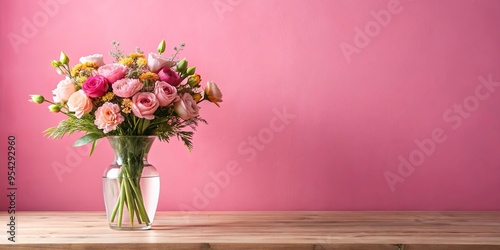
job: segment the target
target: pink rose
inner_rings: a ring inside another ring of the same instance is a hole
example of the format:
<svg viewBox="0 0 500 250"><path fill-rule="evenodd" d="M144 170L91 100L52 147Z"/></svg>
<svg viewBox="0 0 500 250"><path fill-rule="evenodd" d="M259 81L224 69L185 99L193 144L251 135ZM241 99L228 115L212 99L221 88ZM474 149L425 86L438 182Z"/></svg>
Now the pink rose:
<svg viewBox="0 0 500 250"><path fill-rule="evenodd" d="M121 79L116 81L113 85L113 93L118 96L123 98L127 98L131 97L142 89L144 85L137 79L131 79L127 78L125 79Z"/></svg>
<svg viewBox="0 0 500 250"><path fill-rule="evenodd" d="M83 90L78 90L70 96L67 103L69 111L71 112L75 112L75 117L80 118L84 115L82 114L88 113L92 110L93 106L91 99L85 94Z"/></svg>
<svg viewBox="0 0 500 250"><path fill-rule="evenodd" d="M57 86L52 92L54 94L53 98L54 102L62 102L62 103L66 102L73 93L77 91L76 85L75 84L70 78L66 78L66 79L60 81Z"/></svg>
<svg viewBox="0 0 500 250"><path fill-rule="evenodd" d="M126 74L128 68L125 66L121 64L115 63L111 64L107 64L102 66L98 68L98 74L105 77L108 81L112 84L119 79L123 78Z"/></svg>
<svg viewBox="0 0 500 250"><path fill-rule="evenodd" d="M162 106L166 106L175 101L179 98L177 94L177 89L174 87L165 82L161 81L157 81L155 84L154 93L159 101L159 105Z"/></svg>
<svg viewBox="0 0 500 250"><path fill-rule="evenodd" d="M156 97L153 93L149 92L140 92L136 94L135 94L132 99L132 110L135 116L149 120L155 119L154 118L154 113L157 109L159 107L159 103Z"/></svg>
<svg viewBox="0 0 500 250"><path fill-rule="evenodd" d="M178 116L184 120L187 120L192 118L198 116L199 108L196 102L189 93L184 93L180 98L180 100L174 103L174 109Z"/></svg>
<svg viewBox="0 0 500 250"><path fill-rule="evenodd" d="M178 74L171 69L167 67L164 67L166 68L162 68L158 73L158 76L161 81L164 81L171 85L175 87L180 84L182 80Z"/></svg>
<svg viewBox="0 0 500 250"><path fill-rule="evenodd" d="M103 96L107 91L109 87L108 81L104 76L98 75L96 76L90 77L83 83L82 88L86 95L93 98Z"/></svg>
<svg viewBox="0 0 500 250"><path fill-rule="evenodd" d="M82 63L90 62L97 63L95 64L99 67L104 65L103 56L102 54L92 54L94 55L84 56L86 57L81 57L79 61Z"/></svg>
<svg viewBox="0 0 500 250"><path fill-rule="evenodd" d="M117 126L124 121L124 117L120 113L120 109L118 105L110 102L106 102L95 111L95 115L96 119L95 119L94 123L99 129L103 129L103 133L107 133L111 131L116 130Z"/></svg>
<svg viewBox="0 0 500 250"><path fill-rule="evenodd" d="M175 63L175 62L168 60L167 58L155 53L149 53L148 58L148 67L150 71L156 73L162 68L167 67L169 68L176 64Z"/></svg>

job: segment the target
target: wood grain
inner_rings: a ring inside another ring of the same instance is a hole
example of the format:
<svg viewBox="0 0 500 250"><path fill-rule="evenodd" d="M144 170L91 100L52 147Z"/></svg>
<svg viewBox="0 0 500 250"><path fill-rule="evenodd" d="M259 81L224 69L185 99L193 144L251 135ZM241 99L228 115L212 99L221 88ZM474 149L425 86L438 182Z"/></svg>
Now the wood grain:
<svg viewBox="0 0 500 250"><path fill-rule="evenodd" d="M500 249L500 212L374 212L366 211L352 212L295 212L158 212L151 231L115 231L108 228L104 212L16 212L16 243L10 245L5 230L0 240L0 248L28 249L33 247L51 249L138 249L270 249L381 249L396 250L403 247L407 250L475 249L479 250ZM1 212L1 222L7 222L7 213Z"/></svg>

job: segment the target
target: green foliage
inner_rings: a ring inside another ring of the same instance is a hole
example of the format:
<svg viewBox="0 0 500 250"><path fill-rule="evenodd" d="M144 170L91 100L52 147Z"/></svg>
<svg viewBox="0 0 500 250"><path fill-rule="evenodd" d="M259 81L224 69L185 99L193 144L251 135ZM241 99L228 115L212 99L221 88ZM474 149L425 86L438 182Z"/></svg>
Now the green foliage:
<svg viewBox="0 0 500 250"><path fill-rule="evenodd" d="M50 138L56 139L60 139L65 135L70 135L76 132L81 131L89 133L101 134L104 137L104 133L100 130L99 130L93 122L94 119L90 117L90 115L86 114L80 119L73 116L69 116L69 118L60 122L57 126L50 128L44 131L44 135Z"/></svg>
<svg viewBox="0 0 500 250"><path fill-rule="evenodd" d="M93 142L99 139L104 137L105 135L101 133L90 133L83 136L77 140L75 142L73 145L75 147L82 146L91 142Z"/></svg>
<svg viewBox="0 0 500 250"><path fill-rule="evenodd" d="M115 50L114 52L112 51L109 52L109 53L115 60L115 62L118 62L120 58L124 57L124 56L123 52L119 49L120 43L113 41L112 44Z"/></svg>
<svg viewBox="0 0 500 250"><path fill-rule="evenodd" d="M197 126L201 123L207 124L207 121L200 117L196 117L188 120L183 120L180 118L173 115L165 117L159 117L157 116L155 120L138 119L136 120L139 125L135 127L135 131L122 131L122 133L116 133L119 131L113 131L113 133L105 134L101 130L97 128L93 122L94 118L87 114L79 119L73 116L61 121L57 126L45 130L45 136L55 139L59 139L67 135L69 136L75 132L82 131L87 133L77 140L72 146L81 146L89 143L93 143L91 153L91 155L96 145L97 140L105 137L109 135L156 135L160 141L170 142L170 138L174 137L183 142L187 149L191 151L193 147L193 136ZM163 114L173 114L173 109L168 108L157 111ZM186 131L186 129L190 129L193 131Z"/></svg>
<svg viewBox="0 0 500 250"><path fill-rule="evenodd" d="M189 151L191 151L193 147L193 143L192 143L194 132L196 128L200 122L207 124L206 120L199 117L197 117L187 120L183 120L177 117L172 117L169 122L165 122L158 125L156 129L156 134L159 140L168 142L171 137L175 137L184 143L184 144ZM191 128L194 131L189 131L185 131L186 128Z"/></svg>
<svg viewBox="0 0 500 250"><path fill-rule="evenodd" d="M174 47L174 49L175 53L171 55L171 56L170 60L175 61L176 58L179 53L184 49L185 45L185 43L182 43L178 46L180 47Z"/></svg>

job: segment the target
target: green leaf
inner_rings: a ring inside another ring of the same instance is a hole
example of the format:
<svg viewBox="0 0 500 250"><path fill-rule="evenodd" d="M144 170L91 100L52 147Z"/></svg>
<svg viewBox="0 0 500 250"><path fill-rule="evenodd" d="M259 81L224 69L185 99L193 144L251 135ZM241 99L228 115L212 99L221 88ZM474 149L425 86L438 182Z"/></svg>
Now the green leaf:
<svg viewBox="0 0 500 250"><path fill-rule="evenodd" d="M89 133L76 140L74 144L73 143L73 147L76 147L81 146L87 144L91 142L94 142L101 138L106 137L102 134L98 133Z"/></svg>
<svg viewBox="0 0 500 250"><path fill-rule="evenodd" d="M190 131L178 131L177 134L177 138L181 140L184 144L190 153L193 147L192 141L194 133Z"/></svg>
<svg viewBox="0 0 500 250"><path fill-rule="evenodd" d="M146 119L143 119L142 124L142 126L140 132L141 134L145 134L145 132L148 128L150 123L150 120Z"/></svg>
<svg viewBox="0 0 500 250"><path fill-rule="evenodd" d="M93 153L97 144L98 140L94 140L92 144L91 151L90 149L89 157L92 156Z"/></svg>

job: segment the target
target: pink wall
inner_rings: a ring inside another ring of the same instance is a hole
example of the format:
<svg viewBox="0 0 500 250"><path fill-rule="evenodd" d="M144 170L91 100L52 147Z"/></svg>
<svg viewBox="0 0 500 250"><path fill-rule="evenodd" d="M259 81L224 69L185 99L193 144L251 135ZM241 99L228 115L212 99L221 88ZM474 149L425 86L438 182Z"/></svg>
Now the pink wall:
<svg viewBox="0 0 500 250"><path fill-rule="evenodd" d="M4 2L1 18L1 52L3 56L1 80L1 163L0 180L2 193L6 193L7 134L17 137L17 205L19 210L104 210L100 178L104 169L112 160L111 149L105 140L101 141L94 156L70 147L76 137L55 141L42 137L42 130L57 124L62 115L49 113L47 109L27 102L28 94L39 93L49 96L60 78L49 64L63 50L75 61L81 56L96 53L108 54L113 39L119 41L128 52L139 45L145 52L154 50L161 39L166 39L168 49L183 41L188 45L182 55L195 65L205 80L216 80L225 95L220 109L212 105L203 106L202 113L211 125L200 127L195 137L195 149L190 155L178 141L167 144L156 142L149 160L159 168L162 180L159 210L195 209L200 210L500 210L500 31L500 1L411 0L343 1L223 0L162 1L158 0L126 1L24 0ZM213 177L236 165L238 172L232 172L228 182L216 184ZM67 171L57 176L54 167L64 167ZM0 207L7 208L7 199L2 195Z"/></svg>

